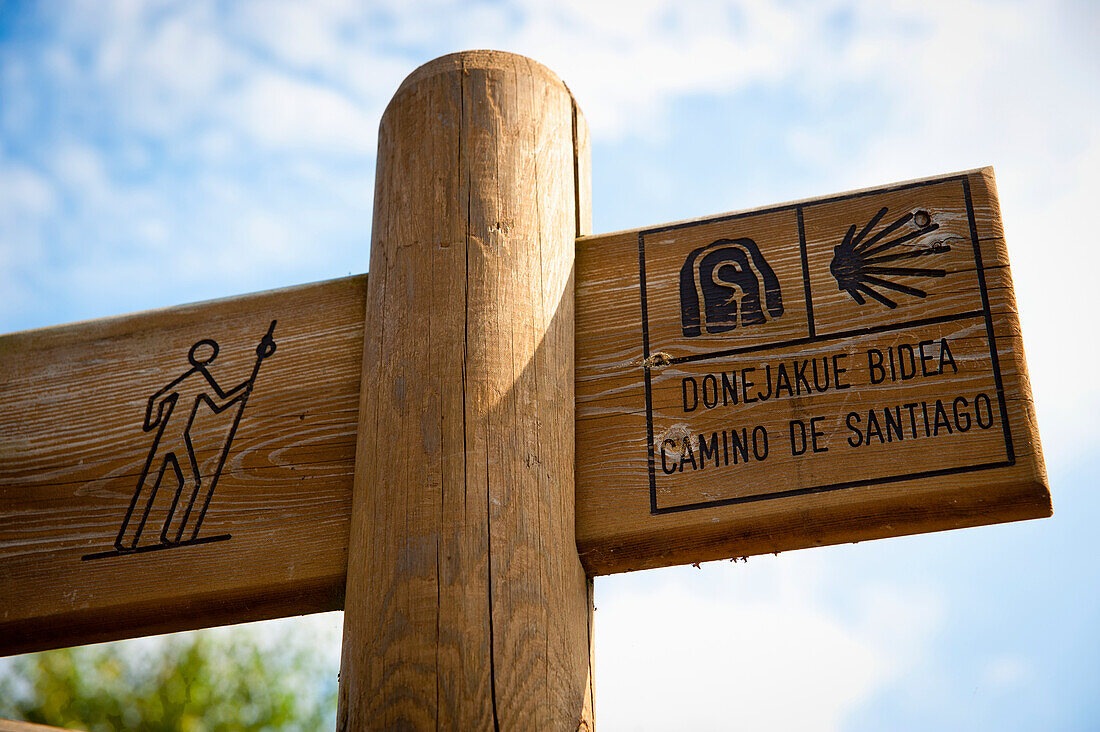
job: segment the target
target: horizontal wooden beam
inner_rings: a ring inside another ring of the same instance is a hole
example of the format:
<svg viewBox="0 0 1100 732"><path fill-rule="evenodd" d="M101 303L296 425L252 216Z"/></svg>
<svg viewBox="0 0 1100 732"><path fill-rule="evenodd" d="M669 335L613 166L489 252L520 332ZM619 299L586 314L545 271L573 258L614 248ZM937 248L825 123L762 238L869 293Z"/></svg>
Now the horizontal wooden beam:
<svg viewBox="0 0 1100 732"><path fill-rule="evenodd" d="M357 277L0 337L0 651L5 654L342 608L358 402L366 276ZM218 355L204 369L225 393L248 379L260 364L246 402L231 403L242 392L222 398L189 357L200 363L214 352ZM159 472L168 464L134 550L120 552L115 543L130 512L122 544L130 550ZM178 484L176 469L185 478L165 545L160 539ZM273 321L274 352L260 360L257 352ZM190 437L201 480L195 482L186 444ZM197 482L198 494L186 523L182 519ZM205 394L222 410L219 414L197 395ZM165 401L178 393L170 415ZM222 450L235 425L227 455ZM143 430L160 413L160 424ZM163 388L187 374L169 391Z"/></svg>
<svg viewBox="0 0 1100 732"><path fill-rule="evenodd" d="M580 239L577 257L577 541L587 571L602 574L1048 516L1051 509L992 170L988 168L716 217Z"/></svg>
<svg viewBox="0 0 1100 732"><path fill-rule="evenodd" d="M576 267L576 536L581 558L592 575L1045 516L1050 506L991 170L982 170L707 219L578 239ZM365 275L282 290L0 337L0 654L342 608L362 351Z"/></svg>

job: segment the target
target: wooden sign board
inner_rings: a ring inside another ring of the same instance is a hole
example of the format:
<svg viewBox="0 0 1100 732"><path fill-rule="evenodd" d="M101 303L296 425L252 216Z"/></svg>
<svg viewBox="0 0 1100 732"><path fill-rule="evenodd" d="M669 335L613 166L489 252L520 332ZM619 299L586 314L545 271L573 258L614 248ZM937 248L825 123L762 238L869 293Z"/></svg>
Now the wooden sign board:
<svg viewBox="0 0 1100 732"><path fill-rule="evenodd" d="M342 607L359 391L366 277L362 276L271 292L0 337L0 652L10 653L338 608Z"/></svg>
<svg viewBox="0 0 1100 732"><path fill-rule="evenodd" d="M598 574L1050 515L1050 502L1027 379L992 172L985 170L752 211L578 240L577 310L577 529L580 554L589 570Z"/></svg>
<svg viewBox="0 0 1100 732"><path fill-rule="evenodd" d="M990 170L754 211L578 240L576 267L576 525L578 549L590 575L1049 515L1050 507ZM362 356L366 277L360 276L278 291L0 337L0 653L11 653L342 607Z"/></svg>

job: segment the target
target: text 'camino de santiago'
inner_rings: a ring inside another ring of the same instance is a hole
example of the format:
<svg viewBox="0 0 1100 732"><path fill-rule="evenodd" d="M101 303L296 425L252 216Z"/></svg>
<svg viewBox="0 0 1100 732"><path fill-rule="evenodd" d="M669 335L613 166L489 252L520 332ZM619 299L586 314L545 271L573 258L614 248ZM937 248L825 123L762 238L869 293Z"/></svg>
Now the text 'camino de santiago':
<svg viewBox="0 0 1100 732"><path fill-rule="evenodd" d="M822 414L787 420L781 435L771 425L740 425L699 434L667 435L660 444L659 468L665 475L724 467L766 459L778 449L796 457L844 449L864 449L911 440L925 440L994 427L995 421L994 395L983 391L881 405L835 414ZM886 347L771 360L754 365L680 377L681 411L686 414L725 409L735 418L737 409L765 402L846 390L957 376L961 370L948 337ZM825 440L838 420L843 440Z"/></svg>

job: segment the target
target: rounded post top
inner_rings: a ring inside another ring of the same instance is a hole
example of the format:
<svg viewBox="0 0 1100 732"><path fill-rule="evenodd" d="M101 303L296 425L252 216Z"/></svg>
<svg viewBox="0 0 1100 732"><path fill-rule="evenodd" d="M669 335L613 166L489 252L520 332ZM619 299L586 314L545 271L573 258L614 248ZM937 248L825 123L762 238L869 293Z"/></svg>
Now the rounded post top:
<svg viewBox="0 0 1100 732"><path fill-rule="evenodd" d="M559 86L572 96L565 84L555 72L538 62L525 56L508 52L493 50L468 50L445 55L424 63L405 78L394 95L395 99L422 81L430 77L473 70L502 71L527 75L541 80L545 83Z"/></svg>

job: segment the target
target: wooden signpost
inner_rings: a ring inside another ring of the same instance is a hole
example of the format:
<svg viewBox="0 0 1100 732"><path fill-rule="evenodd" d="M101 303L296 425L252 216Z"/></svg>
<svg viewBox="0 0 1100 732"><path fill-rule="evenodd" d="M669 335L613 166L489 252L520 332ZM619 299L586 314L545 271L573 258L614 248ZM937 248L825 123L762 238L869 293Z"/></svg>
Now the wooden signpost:
<svg viewBox="0 0 1100 732"><path fill-rule="evenodd" d="M578 240L577 318L577 546L588 570L597 574L1047 516L1050 506L992 172L986 169L757 210Z"/></svg>
<svg viewBox="0 0 1100 732"><path fill-rule="evenodd" d="M573 729L591 724L591 577L600 574L1046 516L1050 502L1028 384L992 171L986 169L693 221L590 237L587 128L568 91L552 72L520 56L470 51L438 59L414 72L395 95L381 126L370 275L0 337L0 653L12 653L324 610L346 609L339 727L528 727Z"/></svg>

